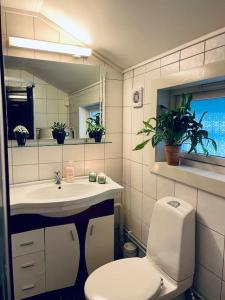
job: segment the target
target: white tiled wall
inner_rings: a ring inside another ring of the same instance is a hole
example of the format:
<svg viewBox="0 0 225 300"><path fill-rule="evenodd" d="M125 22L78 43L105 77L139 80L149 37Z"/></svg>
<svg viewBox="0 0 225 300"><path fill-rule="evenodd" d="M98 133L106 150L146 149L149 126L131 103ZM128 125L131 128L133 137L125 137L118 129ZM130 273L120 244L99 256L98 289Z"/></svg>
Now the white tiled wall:
<svg viewBox="0 0 225 300"><path fill-rule="evenodd" d="M124 74L123 105L123 184L125 188L123 195L123 201L125 208L125 223L127 228L141 241L146 245L151 216L155 201L165 196L175 196L183 199L188 202L196 209L197 215L196 252L196 271L194 283L196 290L208 300L225 300L224 244L225 238L225 198L221 198L216 196L178 182L162 177L151 174L149 170L149 145L142 151L138 152L132 152L132 148L142 139L136 136L136 132L142 127L142 121L150 116L149 114L151 102L150 96L151 92L151 80L163 77L173 73L178 72L225 59L225 33L205 41L194 44L189 47L160 58L154 61L130 70ZM144 103L143 108L133 108L131 104L132 88L144 87Z"/></svg>
<svg viewBox="0 0 225 300"><path fill-rule="evenodd" d="M73 160L75 165L76 175L82 175L86 174L91 170L104 171L116 181L121 183L122 177L122 100L123 78L122 73L116 67L93 55L88 58L75 58L71 56L30 50L8 48L6 41L9 35L64 43L77 45L79 43L71 36L63 31L52 22L41 19L41 17L24 12L22 13L8 9L2 12L3 43L4 55L57 61L76 64L92 64L101 66L106 74L105 99L106 123L106 141L113 142L109 144L87 145L77 145L51 146L35 148L9 148L9 165L11 183L15 183L52 178L54 170L62 170L68 160ZM46 90L42 81L36 81L38 88L36 92L38 100L40 99L38 108L40 115L45 107L45 97L50 100L45 110L51 107L51 98L56 96L56 91L49 86ZM64 109L63 105L59 105L59 115L64 113Z"/></svg>
<svg viewBox="0 0 225 300"><path fill-rule="evenodd" d="M44 128L52 126L53 122L57 122L57 121L65 123L69 125L69 121L67 109L66 105L68 101L68 95L62 91L53 86L47 82L24 70L12 69L5 69L5 75L23 80L24 81L29 80L35 84L33 91L34 104L35 120L35 128ZM20 83L11 81L7 83L10 86L20 86Z"/></svg>

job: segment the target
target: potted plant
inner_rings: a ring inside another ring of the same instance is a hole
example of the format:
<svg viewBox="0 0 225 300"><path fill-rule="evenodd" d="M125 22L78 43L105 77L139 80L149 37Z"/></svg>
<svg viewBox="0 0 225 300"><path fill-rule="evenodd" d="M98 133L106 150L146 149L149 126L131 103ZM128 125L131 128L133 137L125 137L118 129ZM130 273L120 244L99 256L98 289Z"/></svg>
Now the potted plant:
<svg viewBox="0 0 225 300"><path fill-rule="evenodd" d="M185 142L190 143L190 148L188 152L189 153L193 151L197 154L197 145L201 146L204 153L207 157L208 153L207 147L210 142L216 151L217 147L216 142L208 136L208 131L204 130L203 127L202 121L206 112L203 113L199 121L197 121L195 116L195 112L191 112L191 107L192 95L188 96L183 95L181 104L174 109L169 109L162 105L160 105L160 111L159 115L155 118L150 118L146 121L143 122L144 128L136 134L143 134L150 137L146 140L135 147L134 150L139 150L143 148L147 143L151 141L152 147L156 147L160 142L165 142L165 152L167 161L169 165L179 165L180 151L181 145Z"/></svg>
<svg viewBox="0 0 225 300"><path fill-rule="evenodd" d="M51 126L53 138L56 139L58 144L64 144L65 136L66 138L66 133L65 129L66 127L66 123L54 122L55 123Z"/></svg>
<svg viewBox="0 0 225 300"><path fill-rule="evenodd" d="M25 146L27 137L29 136L29 132L26 127L22 126L23 125L19 125L15 127L13 131L15 135L15 137L17 141L18 146Z"/></svg>
<svg viewBox="0 0 225 300"><path fill-rule="evenodd" d="M95 140L95 142L101 142L102 136L103 135L105 134L105 130L104 126L100 124L100 114L96 114L95 118L89 118L86 120L87 128L87 133L89 134L89 138L94 138Z"/></svg>

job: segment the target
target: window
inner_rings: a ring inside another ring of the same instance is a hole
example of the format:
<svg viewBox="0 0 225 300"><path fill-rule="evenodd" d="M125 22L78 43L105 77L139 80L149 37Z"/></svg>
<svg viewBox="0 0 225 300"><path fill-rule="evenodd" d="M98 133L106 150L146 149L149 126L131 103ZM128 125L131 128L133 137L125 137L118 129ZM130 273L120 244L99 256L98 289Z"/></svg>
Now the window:
<svg viewBox="0 0 225 300"><path fill-rule="evenodd" d="M203 117L203 122L204 129L208 131L210 137L216 141L218 149L216 153L214 149L209 143L208 149L210 155L225 157L225 97L218 97L220 98L199 99L193 100L191 105L192 111L195 111L196 115L196 119L199 120L202 114L207 111L207 114ZM188 151L189 147L188 143L182 146L183 151ZM198 153L203 153L201 146L198 146L197 149Z"/></svg>

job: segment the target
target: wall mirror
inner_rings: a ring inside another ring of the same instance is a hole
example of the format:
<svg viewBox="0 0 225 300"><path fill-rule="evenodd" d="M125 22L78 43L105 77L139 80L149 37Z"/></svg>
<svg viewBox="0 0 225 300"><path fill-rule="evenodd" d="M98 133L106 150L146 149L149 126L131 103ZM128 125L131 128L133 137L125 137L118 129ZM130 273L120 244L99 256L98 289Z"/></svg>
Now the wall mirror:
<svg viewBox="0 0 225 300"><path fill-rule="evenodd" d="M100 66L92 65L75 64L15 57L4 56L5 70L5 82L7 99L8 131L9 140L15 140L13 129L18 125L22 125L28 128L29 132L28 146L33 143L44 144L55 144L50 127L56 122L66 123L67 127L66 143L81 142L89 136L86 133L86 119L100 113L102 124L104 119L104 74L100 71Z"/></svg>

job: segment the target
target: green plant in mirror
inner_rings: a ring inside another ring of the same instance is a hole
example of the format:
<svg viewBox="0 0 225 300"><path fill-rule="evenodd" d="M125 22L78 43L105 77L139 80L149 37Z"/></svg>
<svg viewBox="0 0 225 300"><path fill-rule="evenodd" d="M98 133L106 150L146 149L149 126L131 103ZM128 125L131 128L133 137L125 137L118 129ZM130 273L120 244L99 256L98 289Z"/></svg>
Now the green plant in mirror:
<svg viewBox="0 0 225 300"><path fill-rule="evenodd" d="M192 95L187 96L182 94L182 100L180 104L174 109L170 109L160 104L159 111L159 115L155 118L150 118L146 121L143 121L144 127L137 134L141 134L145 135L149 138L143 142L137 145L133 150L139 150L143 148L147 143L151 142L152 146L155 147L161 142L164 142L166 146L181 146L185 142L190 143L190 147L188 153L193 151L197 154L197 145L200 145L202 149L204 154L207 156L209 153L207 148L210 142L215 150L217 150L217 146L215 141L209 137L207 130L204 130L202 122L204 117L207 112L203 113L198 121L196 119L195 112L191 112L191 107Z"/></svg>
<svg viewBox="0 0 225 300"><path fill-rule="evenodd" d="M49 128L53 129L51 130L56 133L57 132L64 132L66 127L66 123L54 122L52 126Z"/></svg>
<svg viewBox="0 0 225 300"><path fill-rule="evenodd" d="M95 140L95 142L101 142L102 136L103 135L105 134L105 128L100 122L100 113L99 113L93 118L89 118L86 120L87 128L87 133L88 133L90 138L94 138Z"/></svg>

